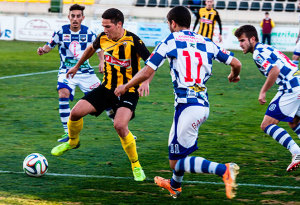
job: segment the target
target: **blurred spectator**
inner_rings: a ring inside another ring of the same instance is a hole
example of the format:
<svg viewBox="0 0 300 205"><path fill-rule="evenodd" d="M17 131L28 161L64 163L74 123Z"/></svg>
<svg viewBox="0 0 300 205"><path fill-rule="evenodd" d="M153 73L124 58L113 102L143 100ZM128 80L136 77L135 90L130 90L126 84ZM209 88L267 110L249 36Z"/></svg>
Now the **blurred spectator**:
<svg viewBox="0 0 300 205"><path fill-rule="evenodd" d="M212 41L214 29L215 23L217 20L219 27L220 31L219 36L219 42L222 42L222 26L220 17L216 9L213 8L214 1L212 0L206 0L205 3L205 7L200 9L199 12L198 18L196 20L193 29L195 31L197 24L200 23L199 29L197 33L205 37L207 37L211 39Z"/></svg>
<svg viewBox="0 0 300 205"><path fill-rule="evenodd" d="M260 25L262 28L262 43L266 44L265 43L267 40L267 44L271 45L271 32L273 27L275 27L275 25L274 21L270 18L269 17L269 13L267 12L265 12L265 18L261 21Z"/></svg>

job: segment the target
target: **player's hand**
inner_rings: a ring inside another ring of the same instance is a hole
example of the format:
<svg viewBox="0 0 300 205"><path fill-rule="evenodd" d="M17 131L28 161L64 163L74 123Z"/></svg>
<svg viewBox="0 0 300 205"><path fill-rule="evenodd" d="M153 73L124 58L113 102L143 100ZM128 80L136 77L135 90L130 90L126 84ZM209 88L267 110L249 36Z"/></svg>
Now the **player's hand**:
<svg viewBox="0 0 300 205"><path fill-rule="evenodd" d="M298 37L296 40L296 45L298 43L299 39Z"/></svg>
<svg viewBox="0 0 300 205"><path fill-rule="evenodd" d="M125 85L121 85L116 88L115 89L114 94L119 97L119 96L123 95L126 91Z"/></svg>
<svg viewBox="0 0 300 205"><path fill-rule="evenodd" d="M73 78L77 72L78 70L78 68L74 67L73 67L70 69L69 70L66 75L67 78L71 78L69 77Z"/></svg>
<svg viewBox="0 0 300 205"><path fill-rule="evenodd" d="M222 41L222 35L219 34L219 43L223 42Z"/></svg>
<svg viewBox="0 0 300 205"><path fill-rule="evenodd" d="M99 67L99 72L102 73L104 72L104 62L100 62Z"/></svg>
<svg viewBox="0 0 300 205"><path fill-rule="evenodd" d="M240 76L235 77L235 75L234 77L232 73L230 73L228 77L229 82L231 82L236 83L240 81Z"/></svg>
<svg viewBox="0 0 300 205"><path fill-rule="evenodd" d="M144 96L148 96L149 94L149 85L148 81L144 81L140 86L138 89L139 95L139 96L143 97Z"/></svg>
<svg viewBox="0 0 300 205"><path fill-rule="evenodd" d="M259 94L259 96L258 100L261 105L265 104L266 102L266 98L265 100L266 96L266 93L262 92Z"/></svg>
<svg viewBox="0 0 300 205"><path fill-rule="evenodd" d="M37 54L40 55L46 54L45 53L45 52L43 48L44 47L39 47L37 50Z"/></svg>

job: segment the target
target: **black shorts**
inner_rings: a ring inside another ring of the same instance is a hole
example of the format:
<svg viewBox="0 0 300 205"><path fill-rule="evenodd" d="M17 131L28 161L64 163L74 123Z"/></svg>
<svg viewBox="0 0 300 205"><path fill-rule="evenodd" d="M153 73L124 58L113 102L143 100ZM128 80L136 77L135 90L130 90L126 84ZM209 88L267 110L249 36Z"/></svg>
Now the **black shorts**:
<svg viewBox="0 0 300 205"><path fill-rule="evenodd" d="M138 103L139 95L138 93L127 92L119 97L117 97L114 93L114 91L108 89L101 85L100 86L94 89L82 98L82 99L86 100L90 103L95 107L96 111L95 113L89 113L92 115L99 116L102 112L108 108L112 108L115 113L117 109L121 107L126 107L130 109L133 113L132 118L134 117L134 112Z"/></svg>

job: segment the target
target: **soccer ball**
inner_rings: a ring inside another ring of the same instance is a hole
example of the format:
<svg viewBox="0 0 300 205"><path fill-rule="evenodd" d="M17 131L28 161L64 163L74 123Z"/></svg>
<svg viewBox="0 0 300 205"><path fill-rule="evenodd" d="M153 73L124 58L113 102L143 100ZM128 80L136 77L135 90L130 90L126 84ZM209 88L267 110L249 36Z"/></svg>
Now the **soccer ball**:
<svg viewBox="0 0 300 205"><path fill-rule="evenodd" d="M48 169L48 164L47 160L42 154L36 153L32 153L25 158L23 162L23 169L24 171L28 176L39 177L43 176L47 171Z"/></svg>

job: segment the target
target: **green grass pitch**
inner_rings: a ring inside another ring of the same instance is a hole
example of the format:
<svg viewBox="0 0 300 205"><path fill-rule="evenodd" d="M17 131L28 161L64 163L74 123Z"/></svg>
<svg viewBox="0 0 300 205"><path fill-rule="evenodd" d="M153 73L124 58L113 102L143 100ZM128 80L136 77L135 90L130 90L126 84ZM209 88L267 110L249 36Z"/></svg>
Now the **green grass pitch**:
<svg viewBox="0 0 300 205"><path fill-rule="evenodd" d="M56 90L56 72L19 77L3 78L7 76L56 70L60 64L57 49L43 56L37 56L36 48L44 44L35 42L0 41L0 138L0 204L296 204L300 204L300 170L290 173L285 171L292 157L287 150L260 130L260 124L267 106L258 104L258 93L265 79L257 69L250 54L245 55L236 50L235 55L242 63L241 81L236 84L229 84L227 78L231 67L215 62L213 68L213 75L207 84L211 107L209 119L200 127L199 134L198 149L192 156L200 156L212 161L223 163L235 162L241 167L237 182L239 186L236 199L230 200L226 199L224 186L219 176L206 174L185 174L182 195L175 200L169 196L166 190L162 190L153 183L154 176L171 177L168 161L167 141L173 115L173 98L169 67L167 62L159 69L150 86L150 96L141 98L136 111L136 117L129 125L130 130L138 137L137 142L139 157L147 177L145 182L134 182L129 161L122 148L111 122L104 113L97 118L90 116L84 117L84 128L81 133L81 147L77 150L72 150L60 157L51 156L50 150L59 143L55 142L63 132L58 113L58 96ZM27 155L34 152L42 153L49 162L48 174L40 178L29 177L22 173L22 162ZM300 141L286 123L280 123L292 136L298 144ZM72 106L83 96L82 92L78 89ZM267 95L268 103L276 92L276 85ZM97 66L97 59L94 55L90 63ZM65 176L54 174L67 174ZM291 53L286 54L291 57Z"/></svg>

